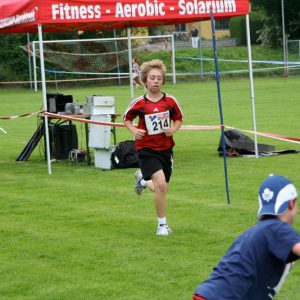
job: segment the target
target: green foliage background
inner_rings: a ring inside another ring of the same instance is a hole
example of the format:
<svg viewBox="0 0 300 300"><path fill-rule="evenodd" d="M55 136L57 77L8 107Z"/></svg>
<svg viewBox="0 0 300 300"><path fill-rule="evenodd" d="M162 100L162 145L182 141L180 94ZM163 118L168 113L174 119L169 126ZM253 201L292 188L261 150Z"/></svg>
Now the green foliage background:
<svg viewBox="0 0 300 300"><path fill-rule="evenodd" d="M251 43L263 45L262 50L266 52L266 57L269 57L268 48L277 49L282 49L282 19L281 0L253 0L251 8L250 21ZM29 76L28 63L28 56L26 52L19 47L27 44L27 34L14 34L12 35L1 35L0 46L0 82L10 81L27 80ZM289 40L299 39L300 35L300 2L292 0L285 0L284 5L286 34ZM114 31L110 30L106 31L96 31L84 32L80 34L76 32L56 33L44 33L44 40L73 39L104 38L118 36L126 36L126 30L119 30ZM231 37L236 38L237 46L246 45L245 21L245 17L237 17L230 20L230 31ZM133 28L132 35L136 34L145 35L144 28ZM38 40L37 34L30 34L30 41ZM186 65L182 68L179 62L177 72L184 72ZM164 31L164 26L158 26L159 29L162 35ZM188 56L193 57L193 49L190 49ZM212 51L206 52L207 57L212 57ZM54 79L53 75L48 74L49 78ZM150 33L154 30L150 27L149 31ZM197 52L195 57L200 56ZM178 56L182 50L179 49ZM226 51L232 52L228 48ZM238 70L233 68L232 64L232 70Z"/></svg>
<svg viewBox="0 0 300 300"><path fill-rule="evenodd" d="M284 10L285 28L285 33L290 40L299 39L300 33L300 2L292 0L252 0L250 4L253 4L253 10L258 11L262 14L262 18L263 26L259 30L260 37L259 39L262 45L274 48L278 47L278 41L280 41L282 46L282 18ZM283 5L283 11L282 10L282 3Z"/></svg>

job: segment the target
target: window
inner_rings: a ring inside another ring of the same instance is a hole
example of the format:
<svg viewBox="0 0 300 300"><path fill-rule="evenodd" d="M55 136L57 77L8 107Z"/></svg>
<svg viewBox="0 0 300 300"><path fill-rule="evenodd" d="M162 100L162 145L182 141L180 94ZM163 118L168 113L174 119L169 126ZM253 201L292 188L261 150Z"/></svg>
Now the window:
<svg viewBox="0 0 300 300"><path fill-rule="evenodd" d="M229 20L231 20L227 18L225 19L219 19L215 20L215 24L216 30L228 30L229 28Z"/></svg>
<svg viewBox="0 0 300 300"><path fill-rule="evenodd" d="M175 24L175 31L180 32L185 32L186 30L186 24Z"/></svg>

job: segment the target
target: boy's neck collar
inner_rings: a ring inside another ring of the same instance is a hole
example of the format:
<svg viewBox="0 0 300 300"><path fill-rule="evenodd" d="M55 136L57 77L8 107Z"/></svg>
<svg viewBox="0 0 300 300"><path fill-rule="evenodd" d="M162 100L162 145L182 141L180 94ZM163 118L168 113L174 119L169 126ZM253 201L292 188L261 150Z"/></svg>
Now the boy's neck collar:
<svg viewBox="0 0 300 300"><path fill-rule="evenodd" d="M160 92L159 96L157 93L157 95L153 94L155 95L148 95L148 93L144 95L145 100L151 101L153 102L157 102L165 98L166 96L167 95L163 92Z"/></svg>

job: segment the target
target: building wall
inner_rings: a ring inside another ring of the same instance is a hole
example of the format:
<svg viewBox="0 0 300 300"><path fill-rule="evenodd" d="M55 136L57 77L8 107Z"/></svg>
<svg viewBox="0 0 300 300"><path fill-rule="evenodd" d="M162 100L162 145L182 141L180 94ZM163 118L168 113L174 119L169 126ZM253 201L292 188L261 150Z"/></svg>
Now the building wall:
<svg viewBox="0 0 300 300"><path fill-rule="evenodd" d="M175 38L175 40L177 35L183 34L189 38L190 38L190 32L193 26L194 26L198 29L199 33L199 38L201 33L201 39L212 39L211 22L209 19L208 21L204 21L195 23L191 23L180 25L171 25L160 27L158 29L156 34L174 34ZM230 33L229 29L224 30L216 29L216 35L217 39L222 38L228 38L230 37ZM185 26L185 30L181 29Z"/></svg>
<svg viewBox="0 0 300 300"><path fill-rule="evenodd" d="M211 23L209 19L208 21L203 21L203 22L187 24L189 33L193 25L194 26L199 30L199 37L201 33L201 38L207 39L211 39L212 37ZM227 30L216 30L216 37L217 39L220 38L230 37L230 33L229 29Z"/></svg>

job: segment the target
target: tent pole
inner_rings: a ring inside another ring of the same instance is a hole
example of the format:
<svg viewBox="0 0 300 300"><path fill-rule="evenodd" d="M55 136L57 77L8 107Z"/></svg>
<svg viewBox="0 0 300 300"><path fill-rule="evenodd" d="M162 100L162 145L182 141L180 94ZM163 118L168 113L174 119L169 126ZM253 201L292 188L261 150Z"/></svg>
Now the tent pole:
<svg viewBox="0 0 300 300"><path fill-rule="evenodd" d="M41 75L42 82L42 86L43 106L43 110L47 111L46 87L45 74L44 57L43 46L43 42L42 27L39 23L38 28L39 43L40 55ZM48 116L44 115L44 126L46 141L46 151L48 170L48 174L51 175L51 168L50 153L49 132L48 120Z"/></svg>
<svg viewBox="0 0 300 300"><path fill-rule="evenodd" d="M129 26L127 29L128 48L128 52L129 70L130 88L131 101L132 100L134 99L133 79L132 76L132 52L131 35L131 29Z"/></svg>
<svg viewBox="0 0 300 300"><path fill-rule="evenodd" d="M221 138L223 157L224 165L225 185L228 204L230 204L230 197L228 183L227 165L226 154L226 148L224 134L224 125L222 107L221 93L220 86L220 80L218 62L216 47L216 39L215 24L214 20L213 13L214 12L210 11L210 15L212 32L212 38L214 54L215 70L216 74L216 78L218 97L219 111L220 115L221 129Z"/></svg>
<svg viewBox="0 0 300 300"><path fill-rule="evenodd" d="M37 80L36 65L36 49L35 44L36 43L32 42L32 50L33 62L33 66L34 82L34 91L37 92Z"/></svg>
<svg viewBox="0 0 300 300"><path fill-rule="evenodd" d="M288 73L287 62L288 62L287 55L286 47L287 43L286 42L285 25L285 19L284 4L284 0L281 0L281 6L282 24L282 35L283 51L284 67L285 65L284 72L284 76L288 77Z"/></svg>
<svg viewBox="0 0 300 300"><path fill-rule="evenodd" d="M258 158L259 157L258 152L258 150L256 124L255 104L254 89L253 73L252 62L251 42L250 35L250 27L249 14L247 14L246 17L246 29L247 37L248 57L249 68L250 88L250 92L252 108L253 127L254 135L255 153L255 157Z"/></svg>
<svg viewBox="0 0 300 300"><path fill-rule="evenodd" d="M172 55L171 59L172 63L172 70L173 84L176 84L176 74L175 59L175 50L174 39L174 35L172 35L171 40L172 54L170 55Z"/></svg>
<svg viewBox="0 0 300 300"><path fill-rule="evenodd" d="M203 79L203 58L202 43L202 26L200 21L200 26L199 30L200 28L199 33L200 31L199 37L200 35L199 40L200 57L200 77L202 81Z"/></svg>
<svg viewBox="0 0 300 300"><path fill-rule="evenodd" d="M114 31L115 44L116 58L118 71L118 75L119 85L121 85L120 70L119 62L118 53L117 54L118 49L116 37L117 37L116 30L115 28Z"/></svg>
<svg viewBox="0 0 300 300"><path fill-rule="evenodd" d="M31 60L31 56L30 49L28 49L28 61L29 73L29 77L30 82L29 84L31 90L32 88L32 71ZM27 35L27 46L30 47L30 36L28 32Z"/></svg>

